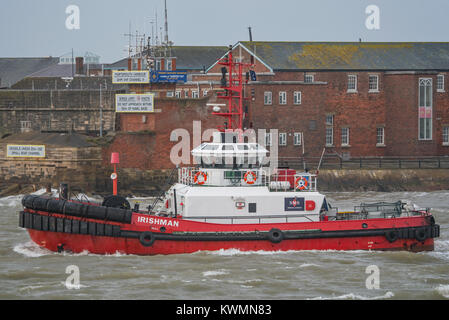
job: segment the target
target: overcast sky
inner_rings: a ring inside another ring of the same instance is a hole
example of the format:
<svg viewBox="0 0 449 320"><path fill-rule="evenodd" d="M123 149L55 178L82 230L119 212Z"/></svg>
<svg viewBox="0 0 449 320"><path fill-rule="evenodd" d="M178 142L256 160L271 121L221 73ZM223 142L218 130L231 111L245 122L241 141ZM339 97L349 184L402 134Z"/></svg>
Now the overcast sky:
<svg viewBox="0 0 449 320"><path fill-rule="evenodd" d="M449 0L273 0L167 0L169 29L169 38L176 45L225 45L234 44L240 40L249 40L248 26L252 26L253 40L266 41L356 41L360 38L364 41L449 41ZM113 62L127 56L126 46L128 41L124 34L128 33L130 20L133 34L136 30L147 35L151 34L151 21L158 14L158 26L163 27L164 0L0 0L0 57L19 57L58 56L74 51L81 54L87 51L93 52L101 56L101 62ZM364 12L369 5L376 5L379 9L379 30L369 30L364 23L370 15ZM76 5L79 9L79 29L69 30L66 26L66 20L71 15L66 13L66 8L71 5Z"/></svg>

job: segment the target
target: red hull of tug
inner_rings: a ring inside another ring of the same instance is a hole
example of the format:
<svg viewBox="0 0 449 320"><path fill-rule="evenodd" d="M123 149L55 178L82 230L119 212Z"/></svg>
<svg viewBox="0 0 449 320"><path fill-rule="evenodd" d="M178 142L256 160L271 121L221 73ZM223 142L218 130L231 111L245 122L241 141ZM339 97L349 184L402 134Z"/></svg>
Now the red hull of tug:
<svg viewBox="0 0 449 320"><path fill-rule="evenodd" d="M398 239L390 242L384 235L370 236L318 237L310 239L285 239L277 243L267 240L248 240L214 241L191 240L187 241L158 239L148 246L143 245L138 238L104 236L85 234L76 234L28 229L31 239L37 244L52 251L66 250L74 253L87 252L98 254L113 254L117 253L142 255L173 254L191 253L199 251L213 251L231 249L237 249L243 251L333 250L390 250L427 251L434 249L434 239L430 237L422 241L414 239ZM118 224L122 231L139 232L147 231L160 234L161 225L165 225L164 235L182 232L214 232L249 232L257 230L261 232L276 228L285 232L289 230L321 230L325 232L346 232L362 230L362 225L366 224L364 230L369 230L422 227L429 226L428 217L424 216L405 217L401 218L358 220L285 223L249 224L216 224L169 218L155 218L148 223L149 218L142 219L138 218L148 216L134 213L131 224ZM34 212L43 215L48 215L48 213L40 212ZM90 219L83 219L89 221L100 222ZM147 223L137 222L143 219Z"/></svg>

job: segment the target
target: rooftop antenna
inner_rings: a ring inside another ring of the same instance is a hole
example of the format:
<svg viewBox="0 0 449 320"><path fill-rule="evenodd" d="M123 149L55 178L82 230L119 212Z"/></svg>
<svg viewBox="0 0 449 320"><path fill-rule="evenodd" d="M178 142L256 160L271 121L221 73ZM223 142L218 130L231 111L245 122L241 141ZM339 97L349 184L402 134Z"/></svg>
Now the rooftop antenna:
<svg viewBox="0 0 449 320"><path fill-rule="evenodd" d="M128 47L128 58L131 57L131 50L132 52L131 45L131 40L133 36L133 34L131 34L131 19L129 22L129 30L127 34L124 34L125 37L128 37L129 41L127 42L129 42Z"/></svg>
<svg viewBox="0 0 449 320"><path fill-rule="evenodd" d="M168 25L167 8L167 4L166 0L164 1L165 7L165 38L164 40L166 45L168 45Z"/></svg>
<svg viewBox="0 0 449 320"><path fill-rule="evenodd" d="M251 26L248 27L249 33L249 41L252 42L253 40L252 39L252 35Z"/></svg>

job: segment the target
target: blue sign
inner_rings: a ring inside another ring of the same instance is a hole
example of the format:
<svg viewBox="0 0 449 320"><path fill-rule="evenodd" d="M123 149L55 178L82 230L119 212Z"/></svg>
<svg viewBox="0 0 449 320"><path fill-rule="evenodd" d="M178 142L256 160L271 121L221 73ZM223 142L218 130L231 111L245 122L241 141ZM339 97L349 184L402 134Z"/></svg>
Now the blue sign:
<svg viewBox="0 0 449 320"><path fill-rule="evenodd" d="M252 70L249 71L250 75L251 81L257 81L256 74L256 72Z"/></svg>
<svg viewBox="0 0 449 320"><path fill-rule="evenodd" d="M171 71L151 71L150 76L150 82L167 82L171 83L182 82L187 82L187 73L185 72Z"/></svg>
<svg viewBox="0 0 449 320"><path fill-rule="evenodd" d="M287 211L304 211L304 198L300 197L294 197L292 198L284 198L284 210Z"/></svg>

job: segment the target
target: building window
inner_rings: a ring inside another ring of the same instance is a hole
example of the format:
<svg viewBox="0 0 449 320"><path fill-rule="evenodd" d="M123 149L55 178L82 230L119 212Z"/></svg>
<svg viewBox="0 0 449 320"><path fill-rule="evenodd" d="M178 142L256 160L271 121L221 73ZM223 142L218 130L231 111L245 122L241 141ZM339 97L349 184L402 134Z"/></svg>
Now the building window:
<svg viewBox="0 0 449 320"><path fill-rule="evenodd" d="M316 125L316 120L309 120L309 130L316 130L317 126Z"/></svg>
<svg viewBox="0 0 449 320"><path fill-rule="evenodd" d="M195 90L192 90L192 98L197 98L195 99L199 98L199 91Z"/></svg>
<svg viewBox="0 0 449 320"><path fill-rule="evenodd" d="M279 133L279 145L282 146L286 146L287 144L287 134L285 133Z"/></svg>
<svg viewBox="0 0 449 320"><path fill-rule="evenodd" d="M349 128L347 127L343 127L345 128L341 128L341 145L344 146L348 146L349 144Z"/></svg>
<svg viewBox="0 0 449 320"><path fill-rule="evenodd" d="M437 75L437 90L438 92L442 92L446 91L444 89L444 75L440 74L441 75Z"/></svg>
<svg viewBox="0 0 449 320"><path fill-rule="evenodd" d="M271 105L272 103L272 92L270 91L265 91L264 94L264 105Z"/></svg>
<svg viewBox="0 0 449 320"><path fill-rule="evenodd" d="M167 59L165 60L166 70L171 71L172 69L172 61L171 59Z"/></svg>
<svg viewBox="0 0 449 320"><path fill-rule="evenodd" d="M156 70L161 70L161 60L156 60Z"/></svg>
<svg viewBox="0 0 449 320"><path fill-rule="evenodd" d="M310 74L306 74L304 78L304 82L307 83L313 83L314 81L314 75Z"/></svg>
<svg viewBox="0 0 449 320"><path fill-rule="evenodd" d="M325 142L326 146L333 146L333 127L326 127L326 130L325 134L326 134L325 138Z"/></svg>
<svg viewBox="0 0 449 320"><path fill-rule="evenodd" d="M301 92L299 91L295 91L293 95L294 104L296 105L300 105L301 103Z"/></svg>
<svg viewBox="0 0 449 320"><path fill-rule="evenodd" d="M334 115L330 114L327 114L326 117L326 125L331 125L332 127L333 123Z"/></svg>
<svg viewBox="0 0 449 320"><path fill-rule="evenodd" d="M378 92L379 90L378 82L379 78L377 75L370 75L369 78L369 92Z"/></svg>
<svg viewBox="0 0 449 320"><path fill-rule="evenodd" d="M182 91L179 90L175 91L175 97L179 99L180 97L181 99L181 92Z"/></svg>
<svg viewBox="0 0 449 320"><path fill-rule="evenodd" d="M420 78L419 81L419 140L432 140L432 78Z"/></svg>
<svg viewBox="0 0 449 320"><path fill-rule="evenodd" d="M294 145L296 146L300 146L302 143L302 133L297 132L295 133L294 134Z"/></svg>
<svg viewBox="0 0 449 320"><path fill-rule="evenodd" d="M279 91L279 104L283 105L287 104L287 95L285 91L281 91L280 93Z"/></svg>
<svg viewBox="0 0 449 320"><path fill-rule="evenodd" d="M443 145L449 146L449 126L444 126L443 129Z"/></svg>
<svg viewBox="0 0 449 320"><path fill-rule="evenodd" d="M378 127L376 130L376 144L379 146L383 146L385 145L384 134L384 127Z"/></svg>
<svg viewBox="0 0 449 320"><path fill-rule="evenodd" d="M172 91L167 91L166 93L166 97L170 98L174 97L174 92Z"/></svg>
<svg viewBox="0 0 449 320"><path fill-rule="evenodd" d="M265 146L271 146L272 144L272 137L271 133L265 133Z"/></svg>
<svg viewBox="0 0 449 320"><path fill-rule="evenodd" d="M189 91L190 90L186 89L185 88L184 93L185 98L189 98Z"/></svg>
<svg viewBox="0 0 449 320"><path fill-rule="evenodd" d="M203 97L207 96L208 94L208 90L207 89L203 89Z"/></svg>
<svg viewBox="0 0 449 320"><path fill-rule="evenodd" d="M347 87L348 87L347 91L350 92L357 92L357 76L355 75L348 75L348 83Z"/></svg>

